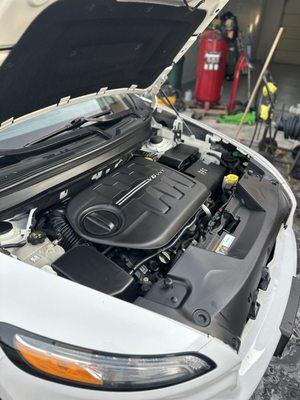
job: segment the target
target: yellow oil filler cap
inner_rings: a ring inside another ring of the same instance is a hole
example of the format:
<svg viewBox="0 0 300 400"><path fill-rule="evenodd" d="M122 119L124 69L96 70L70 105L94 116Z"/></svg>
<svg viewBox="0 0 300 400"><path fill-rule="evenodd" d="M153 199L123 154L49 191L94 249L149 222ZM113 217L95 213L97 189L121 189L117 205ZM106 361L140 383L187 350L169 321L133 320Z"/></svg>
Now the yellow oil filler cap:
<svg viewBox="0 0 300 400"><path fill-rule="evenodd" d="M235 174L228 174L228 175L224 177L223 185L223 189L230 189L235 186L236 186L239 180L239 177Z"/></svg>

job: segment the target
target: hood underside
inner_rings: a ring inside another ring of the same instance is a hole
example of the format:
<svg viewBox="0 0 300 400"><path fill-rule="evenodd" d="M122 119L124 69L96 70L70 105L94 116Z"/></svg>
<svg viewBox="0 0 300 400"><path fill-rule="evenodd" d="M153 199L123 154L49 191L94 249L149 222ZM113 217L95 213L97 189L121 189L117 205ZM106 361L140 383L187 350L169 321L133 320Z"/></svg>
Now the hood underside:
<svg viewBox="0 0 300 400"><path fill-rule="evenodd" d="M13 118L17 118L57 103L64 97L76 98L94 93L103 93L103 88L110 90L132 88L148 90L158 81L161 74L183 53L184 46L191 36L210 21L211 10L220 5L224 6L225 1L208 0L197 9L193 9L175 0L161 2L154 1L82 0L60 0L53 2L41 12L29 25L0 67L0 122Z"/></svg>

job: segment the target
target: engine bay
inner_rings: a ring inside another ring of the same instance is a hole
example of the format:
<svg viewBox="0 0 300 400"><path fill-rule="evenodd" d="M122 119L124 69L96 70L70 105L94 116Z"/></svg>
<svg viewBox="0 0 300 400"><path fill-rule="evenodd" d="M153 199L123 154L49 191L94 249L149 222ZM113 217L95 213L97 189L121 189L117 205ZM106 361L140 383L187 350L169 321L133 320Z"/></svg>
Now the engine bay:
<svg viewBox="0 0 300 400"><path fill-rule="evenodd" d="M248 319L255 318L259 308L256 299L258 290L267 286L268 280L267 264L270 259L280 227L287 217L290 206L282 189L276 181L232 145L208 134L202 140L190 135L179 134L181 120L175 120L172 130L155 122L152 126L152 135L139 147L122 158L116 159L99 170L83 188L72 195L67 190L59 192L59 201L48 207L35 207L27 214L22 214L0 222L0 251L47 272L162 314L220 338L237 350L240 336Z"/></svg>

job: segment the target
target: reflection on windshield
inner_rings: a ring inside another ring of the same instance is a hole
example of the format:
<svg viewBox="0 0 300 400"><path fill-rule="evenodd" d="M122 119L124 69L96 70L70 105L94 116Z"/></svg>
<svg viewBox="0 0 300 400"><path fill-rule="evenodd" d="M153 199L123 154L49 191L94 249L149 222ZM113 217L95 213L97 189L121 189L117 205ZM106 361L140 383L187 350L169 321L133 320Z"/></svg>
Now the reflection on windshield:
<svg viewBox="0 0 300 400"><path fill-rule="evenodd" d="M58 129L74 119L80 117L89 117L106 111L110 111L114 114L128 109L129 107L127 97L118 95L120 96L107 96L96 99L90 100L49 111L42 115L31 118L31 119L15 125L10 126L1 131L0 132L0 150L23 148L26 144L43 136L48 132Z"/></svg>

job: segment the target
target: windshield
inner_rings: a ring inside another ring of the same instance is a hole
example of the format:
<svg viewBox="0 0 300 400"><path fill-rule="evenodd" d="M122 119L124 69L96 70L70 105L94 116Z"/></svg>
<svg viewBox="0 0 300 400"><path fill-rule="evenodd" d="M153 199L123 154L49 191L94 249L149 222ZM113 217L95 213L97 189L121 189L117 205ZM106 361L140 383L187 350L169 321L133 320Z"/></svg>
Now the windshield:
<svg viewBox="0 0 300 400"><path fill-rule="evenodd" d="M117 114L123 111L130 109L131 103L127 95L118 95L116 96L107 96L51 110L42 115L34 117L26 121L13 125L9 126L0 132L0 149L3 150L16 149L21 148L32 141L41 138L47 133L64 126L69 122L80 117L91 117L106 112L113 114Z"/></svg>

